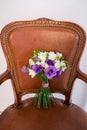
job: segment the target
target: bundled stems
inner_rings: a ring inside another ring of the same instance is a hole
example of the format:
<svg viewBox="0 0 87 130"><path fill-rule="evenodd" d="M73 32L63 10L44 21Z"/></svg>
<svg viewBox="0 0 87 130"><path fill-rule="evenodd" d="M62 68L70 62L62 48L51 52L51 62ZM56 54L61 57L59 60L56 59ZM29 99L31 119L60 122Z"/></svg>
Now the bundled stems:
<svg viewBox="0 0 87 130"><path fill-rule="evenodd" d="M42 80L42 85L35 96L35 103L38 108L44 107L42 108L48 109L51 105L52 99L53 101L53 96L50 89L48 80L44 75L43 73L40 73L39 76Z"/></svg>

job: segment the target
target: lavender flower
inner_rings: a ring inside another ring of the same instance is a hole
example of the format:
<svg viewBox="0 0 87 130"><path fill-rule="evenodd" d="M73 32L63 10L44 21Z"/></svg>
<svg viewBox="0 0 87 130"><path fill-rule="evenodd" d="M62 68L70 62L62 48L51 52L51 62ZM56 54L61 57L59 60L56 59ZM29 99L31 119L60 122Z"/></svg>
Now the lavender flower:
<svg viewBox="0 0 87 130"><path fill-rule="evenodd" d="M42 72L43 68L41 65L32 65L30 68L37 74L41 72Z"/></svg>
<svg viewBox="0 0 87 130"><path fill-rule="evenodd" d="M55 66L54 65L54 61L50 59L49 59L45 62L49 65Z"/></svg>
<svg viewBox="0 0 87 130"><path fill-rule="evenodd" d="M23 74L24 72L24 74L28 73L28 69L27 71L26 66L23 66L21 70Z"/></svg>
<svg viewBox="0 0 87 130"><path fill-rule="evenodd" d="M52 66L50 66L45 70L45 74L48 79L52 79L55 75L56 77L56 73L57 71L55 67L51 65Z"/></svg>
<svg viewBox="0 0 87 130"><path fill-rule="evenodd" d="M53 77L56 78L57 78L62 74L63 70L61 69L57 71L55 76Z"/></svg>

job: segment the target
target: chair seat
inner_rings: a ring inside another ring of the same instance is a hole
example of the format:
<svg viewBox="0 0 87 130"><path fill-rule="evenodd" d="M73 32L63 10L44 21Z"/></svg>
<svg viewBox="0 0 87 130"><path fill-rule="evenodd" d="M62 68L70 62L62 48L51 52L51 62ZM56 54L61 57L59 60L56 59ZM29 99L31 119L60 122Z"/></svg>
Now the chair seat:
<svg viewBox="0 0 87 130"><path fill-rule="evenodd" d="M56 99L55 98L56 103L52 105L49 109L45 109L41 108L41 109L36 108L36 106L34 104L33 98L31 98L23 102L19 107L15 107L14 105L9 106L0 116L0 130L7 130L9 127L9 130L43 130L87 130L87 116L86 112L81 109L81 108L74 104L72 104L69 106L65 105L62 100Z"/></svg>

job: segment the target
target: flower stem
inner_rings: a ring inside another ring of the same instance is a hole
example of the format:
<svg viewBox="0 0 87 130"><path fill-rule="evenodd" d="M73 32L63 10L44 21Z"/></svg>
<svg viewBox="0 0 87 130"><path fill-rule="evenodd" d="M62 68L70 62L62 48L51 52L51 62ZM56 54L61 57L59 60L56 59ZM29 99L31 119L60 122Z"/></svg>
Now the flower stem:
<svg viewBox="0 0 87 130"><path fill-rule="evenodd" d="M41 108L41 106L46 109L48 109L51 105L52 100L53 102L53 96L51 92L50 87L45 87L47 88L41 87L38 92L35 96L35 103L37 106L37 108Z"/></svg>
<svg viewBox="0 0 87 130"><path fill-rule="evenodd" d="M38 77L42 79L41 80L45 83L48 83L48 80L46 76L45 76L43 72L42 72L38 74Z"/></svg>

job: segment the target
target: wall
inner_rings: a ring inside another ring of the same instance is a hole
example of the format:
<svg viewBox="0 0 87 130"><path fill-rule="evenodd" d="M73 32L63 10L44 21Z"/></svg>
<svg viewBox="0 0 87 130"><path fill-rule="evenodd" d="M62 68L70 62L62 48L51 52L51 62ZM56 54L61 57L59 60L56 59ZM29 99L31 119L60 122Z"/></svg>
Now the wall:
<svg viewBox="0 0 87 130"><path fill-rule="evenodd" d="M60 20L76 22L77 23L84 28L85 32L87 29L87 19L86 15L87 9L87 1L85 0L0 0L0 30L7 24L10 22L18 20L25 20L34 19L42 17L45 17L50 18L56 20ZM84 82L80 81L77 78L73 92L72 99L73 102L81 107L86 110L86 106L87 95L86 97L87 86ZM8 80L0 86L0 111L3 111L9 104L13 103L14 99L13 95L13 89L12 91L10 80ZM6 64L3 53L1 47L0 50L0 73L2 73L6 68ZM86 56L87 58L87 51L85 48L84 54L81 61L80 66L81 70L87 73L87 63L85 59Z"/></svg>

